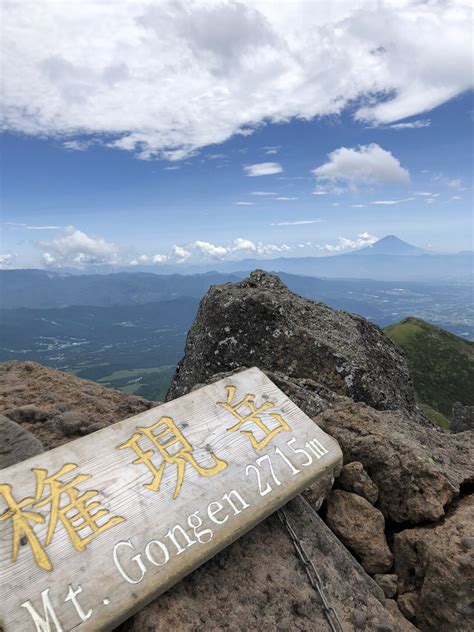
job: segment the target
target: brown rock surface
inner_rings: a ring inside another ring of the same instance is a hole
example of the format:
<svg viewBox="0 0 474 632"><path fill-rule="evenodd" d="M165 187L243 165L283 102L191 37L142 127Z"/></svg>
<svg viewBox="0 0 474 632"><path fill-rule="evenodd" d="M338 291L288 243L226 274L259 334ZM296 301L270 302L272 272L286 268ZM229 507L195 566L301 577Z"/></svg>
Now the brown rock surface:
<svg viewBox="0 0 474 632"><path fill-rule="evenodd" d="M402 610L407 603L414 613L418 627L423 631L450 632L470 632L474 629L474 497L468 496L459 501L439 525L407 529L394 536L395 571L398 575L399 604Z"/></svg>
<svg viewBox="0 0 474 632"><path fill-rule="evenodd" d="M83 380L74 376L47 368L35 363L11 361L0 363L0 412L18 423L37 437L48 450L78 436L71 428L70 424L64 422L64 414L71 411L83 417L82 428L87 429L90 425L100 422L105 426L155 406L158 402L150 402L141 398L99 385L91 381Z"/></svg>
<svg viewBox="0 0 474 632"><path fill-rule="evenodd" d="M121 626L116 632L168 632L173 629L182 632L204 632L215 631L238 632L258 630L269 632L291 630L329 632L330 628L324 615L319 598L309 583L300 560L296 557L291 541L276 515L267 520L211 560ZM329 600L337 612L345 632L364 630L374 632L405 632L400 622L383 607L383 593L374 581L370 579L335 536L300 497L288 504L285 510L311 558L315 560Z"/></svg>
<svg viewBox="0 0 474 632"><path fill-rule="evenodd" d="M359 403L350 402L336 405L322 412L315 420L326 432L337 439L343 451L345 462L360 461L379 490L378 506L385 517L397 522L411 522L436 521L444 515L444 507L459 493L461 484L474 480L474 433L466 432L454 435L448 435L420 425L402 413L393 411L378 411Z"/></svg>
<svg viewBox="0 0 474 632"><path fill-rule="evenodd" d="M391 552L386 541L384 530L385 524L384 518L381 512L373 507L366 499L356 494L336 489L331 492L326 500L326 522L346 546L358 556L364 569L369 573L383 573L391 568L393 560Z"/></svg>
<svg viewBox="0 0 474 632"><path fill-rule="evenodd" d="M375 504L378 498L378 488L365 471L362 464L359 462L355 461L344 465L337 481L339 486L346 491L355 493L363 497L372 504Z"/></svg>
<svg viewBox="0 0 474 632"><path fill-rule="evenodd" d="M400 632L415 632L419 629L413 625L409 620L404 617L400 610L396 601L392 599L385 599L385 607L390 613L399 626Z"/></svg>
<svg viewBox="0 0 474 632"><path fill-rule="evenodd" d="M396 574L375 574L374 579L378 585L382 588L384 594L387 599L391 599L395 597L397 590L397 586L398 578Z"/></svg>

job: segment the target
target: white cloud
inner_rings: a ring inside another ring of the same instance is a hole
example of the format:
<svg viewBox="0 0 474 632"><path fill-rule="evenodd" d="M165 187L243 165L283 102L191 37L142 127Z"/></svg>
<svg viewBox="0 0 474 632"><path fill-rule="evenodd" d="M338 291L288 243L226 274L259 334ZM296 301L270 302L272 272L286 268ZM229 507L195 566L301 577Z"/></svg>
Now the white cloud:
<svg viewBox="0 0 474 632"><path fill-rule="evenodd" d="M298 197L291 197L279 196L281 197L277 197L276 200L283 201L291 201L299 199Z"/></svg>
<svg viewBox="0 0 474 632"><path fill-rule="evenodd" d="M447 181L447 185L451 188L456 190L461 191L467 190L467 187L464 187L461 179L457 178L458 179L452 179Z"/></svg>
<svg viewBox="0 0 474 632"><path fill-rule="evenodd" d="M260 176L271 175L282 172L283 170L280 164L275 162L266 162L264 163L258 163L244 166L244 171L247 176Z"/></svg>
<svg viewBox="0 0 474 632"><path fill-rule="evenodd" d="M249 134L262 122L284 122L296 117L307 120L319 116L339 114L347 104L362 103L357 118L385 124L422 114L472 87L470 8L465 0L414 2L410 0L360 0L326 3L323 11L314 11L314 4L305 0L284 3L224 0L213 3L202 0L186 2L93 2L45 0L3 3L4 81L2 93L5 128L38 136L59 136L65 142L87 142L87 136L109 146L133 152L145 160L158 156L175 161L194 154L199 148L221 143L234 134Z"/></svg>
<svg viewBox="0 0 474 632"><path fill-rule="evenodd" d="M182 169L181 168L179 165L170 165L172 166L168 166L164 167L164 170L170 171Z"/></svg>
<svg viewBox="0 0 474 632"><path fill-rule="evenodd" d="M289 252L290 248L287 244L267 244L260 242L254 242L248 239L239 237L226 245L218 245L203 241L197 241L186 247L193 251L193 256L216 259L237 259L244 256L268 256L277 253Z"/></svg>
<svg viewBox="0 0 474 632"><path fill-rule="evenodd" d="M392 129L398 130L409 129L416 129L428 127L431 125L431 121L428 119L419 119L411 122L392 124L388 126Z"/></svg>
<svg viewBox="0 0 474 632"><path fill-rule="evenodd" d="M282 146L274 146L272 147L265 147L266 151L264 153L267 155L272 155L277 154L281 147Z"/></svg>
<svg viewBox="0 0 474 632"><path fill-rule="evenodd" d="M368 205L364 204L358 203L360 204L355 204L349 205L353 208L362 208L367 206Z"/></svg>
<svg viewBox="0 0 474 632"><path fill-rule="evenodd" d="M254 202L244 201L239 201L234 204L239 205L243 205L245 206L252 205L256 204Z"/></svg>
<svg viewBox="0 0 474 632"><path fill-rule="evenodd" d="M167 262L168 260L168 256L166 255L161 254L157 254L152 257L152 262L155 264L162 264Z"/></svg>
<svg viewBox="0 0 474 632"><path fill-rule="evenodd" d="M389 151L385 150L375 143L354 148L341 147L333 151L328 155L329 161L313 170L318 180L333 182L341 182L354 187L360 184L371 184L389 182L407 183L409 179L409 173Z"/></svg>
<svg viewBox="0 0 474 632"><path fill-rule="evenodd" d="M117 246L107 241L101 237L95 237L88 235L72 226L65 228L61 236L51 241L41 241L37 244L43 252L43 261L48 266L62 267L67 266L82 266L90 264L116 264L119 260Z"/></svg>
<svg viewBox="0 0 474 632"><path fill-rule="evenodd" d="M452 195L451 200L456 201L464 199L461 197L463 196L455 195L457 196L453 196Z"/></svg>
<svg viewBox="0 0 474 632"><path fill-rule="evenodd" d="M8 222L3 223L10 228L15 228L27 230L40 231L56 230L60 230L64 228L63 226L49 225L38 226L25 224L26 223Z"/></svg>
<svg viewBox="0 0 474 632"><path fill-rule="evenodd" d="M412 197L408 197L410 198L406 198L397 200L378 200L370 202L370 204L375 205L396 205L402 203L409 202L407 201L412 201L416 198Z"/></svg>
<svg viewBox="0 0 474 632"><path fill-rule="evenodd" d="M261 196L273 196L277 194L275 192L259 191L255 191L250 193L252 194L250 195Z"/></svg>
<svg viewBox="0 0 474 632"><path fill-rule="evenodd" d="M181 246L177 245L173 245L172 249L172 253L177 262L182 262L189 258L192 254L192 253Z"/></svg>
<svg viewBox="0 0 474 632"><path fill-rule="evenodd" d="M225 256L228 252L227 248L221 246L217 246L212 244L208 242L201 241L197 241L192 245L198 249L206 256L213 258L221 258Z"/></svg>
<svg viewBox="0 0 474 632"><path fill-rule="evenodd" d="M14 259L14 255L10 253L5 253L7 254L0 254L0 269L10 269L12 268Z"/></svg>
<svg viewBox="0 0 474 632"><path fill-rule="evenodd" d="M425 197L429 197L433 195L431 192L421 191L417 191L419 192L414 192L414 195Z"/></svg>
<svg viewBox="0 0 474 632"><path fill-rule="evenodd" d="M338 237L338 244L327 244L323 246L316 246L318 250L323 250L329 252L340 252L346 250L355 250L372 244L378 241L378 237L371 235L367 232L365 232L358 235L357 238L353 239L346 237Z"/></svg>
<svg viewBox="0 0 474 632"><path fill-rule="evenodd" d="M319 219L316 219L312 220L303 220L289 221L281 222L271 225L282 226L303 225L307 225L320 223L324 221L325 220Z"/></svg>
<svg viewBox="0 0 474 632"><path fill-rule="evenodd" d="M89 141L77 140L71 140L69 141L64 141L63 146L67 149L75 151L85 151L91 147L95 143L89 139Z"/></svg>

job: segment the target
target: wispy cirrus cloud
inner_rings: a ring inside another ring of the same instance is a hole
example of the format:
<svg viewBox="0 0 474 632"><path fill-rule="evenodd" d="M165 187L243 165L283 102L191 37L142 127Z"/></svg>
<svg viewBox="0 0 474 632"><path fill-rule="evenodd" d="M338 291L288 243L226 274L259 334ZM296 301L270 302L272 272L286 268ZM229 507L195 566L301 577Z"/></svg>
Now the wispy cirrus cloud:
<svg viewBox="0 0 474 632"><path fill-rule="evenodd" d="M398 130L413 129L417 129L429 127L431 124L431 120L427 119L418 119L418 120L402 123L404 122L389 125L388 128Z"/></svg>
<svg viewBox="0 0 474 632"><path fill-rule="evenodd" d="M9 222L4 222L4 225L10 228L37 231L61 230L65 226L51 225L29 225L25 223Z"/></svg>
<svg viewBox="0 0 474 632"><path fill-rule="evenodd" d="M258 163L244 166L244 171L246 175L251 177L272 175L283 172L283 168L279 163L273 162L265 162L263 163Z"/></svg>
<svg viewBox="0 0 474 632"><path fill-rule="evenodd" d="M371 201L370 204L373 205L395 205L415 200L414 196L409 198L405 198L396 200L379 200Z"/></svg>
<svg viewBox="0 0 474 632"><path fill-rule="evenodd" d="M308 220L304 220L286 221L270 224L273 226L291 226L308 225L320 223L324 222L324 220L320 219L310 219Z"/></svg>

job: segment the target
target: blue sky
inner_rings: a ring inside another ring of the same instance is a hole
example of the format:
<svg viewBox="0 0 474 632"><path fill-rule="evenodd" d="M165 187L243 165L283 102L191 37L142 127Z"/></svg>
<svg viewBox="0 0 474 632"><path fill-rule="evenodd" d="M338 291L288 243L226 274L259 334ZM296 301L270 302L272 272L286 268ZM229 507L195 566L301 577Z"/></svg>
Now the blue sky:
<svg viewBox="0 0 474 632"><path fill-rule="evenodd" d="M25 93L25 87L6 90L7 120L2 138L2 254L5 267L86 266L92 263L152 266L157 272L162 263L196 262L211 266L216 259L334 254L356 248L393 233L414 244L442 252L472 249L473 98L462 76L455 86L447 86L444 76L432 80L433 68L416 76L419 86L404 102L406 86L399 87L399 95L387 83L382 94L364 93L359 85L356 97L340 103L340 93L335 93L329 106L316 89L314 99L322 100L311 112L306 90L319 80L311 76L309 64L298 71L299 88L286 88L295 95L296 105L285 101L272 113L262 98L272 99L274 86L254 100L265 105L242 121L238 103L229 101L222 112L216 104L215 121L212 101L204 108L186 112L176 132L180 112L163 110L163 103L140 106L140 89L135 95L139 117L152 116L155 108L169 121L154 129L147 120L132 131L126 113L110 130L103 121L112 107L122 109L119 92L106 105L98 103L97 71L66 58L59 40L41 63L43 69L33 96ZM248 73L221 79L224 70L215 62L241 68L247 45L240 38L229 50L221 40L202 62L199 37L192 49L198 63L209 67L225 89L245 87ZM242 33L264 28L254 2L242 18ZM115 82L130 76L132 61L104 66ZM15 54L24 59L25 75L39 63L27 45L19 43ZM38 16L40 25L65 18L46 2L47 9ZM91 124L79 122L77 108L90 102ZM390 64L398 63L402 74L408 72L395 47ZM354 67L346 79L357 84L361 70ZM58 90L58 104L51 96L40 98L49 88ZM234 3L227 3L235 24L240 24ZM203 16L212 25L224 16L207 14ZM453 42L458 36L457 14L453 14ZM29 107L21 103L28 97L38 101ZM187 46L196 34L186 32L184 36ZM11 14L13 25L27 18ZM77 4L77 24L85 17ZM290 15L300 27L301 13ZM181 14L175 14L173 24L181 22ZM440 29L447 16L439 14ZM161 28L164 18L159 15L156 22ZM450 64L460 59L457 50ZM297 70L285 79L290 84ZM280 27L266 15L275 30ZM148 96L148 79L142 96ZM436 87L440 96L431 99ZM254 103L251 90L247 101ZM345 18L338 14L332 22Z"/></svg>

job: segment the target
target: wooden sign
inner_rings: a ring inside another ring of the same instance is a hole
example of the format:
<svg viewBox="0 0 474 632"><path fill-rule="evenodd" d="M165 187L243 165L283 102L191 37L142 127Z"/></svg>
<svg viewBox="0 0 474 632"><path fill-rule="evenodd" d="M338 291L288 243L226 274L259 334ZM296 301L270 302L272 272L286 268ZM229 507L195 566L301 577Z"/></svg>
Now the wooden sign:
<svg viewBox="0 0 474 632"><path fill-rule="evenodd" d="M339 465L342 458L340 448L260 371L252 368L14 466L0 471L0 626L6 632L109 631L269 515L318 478Z"/></svg>

